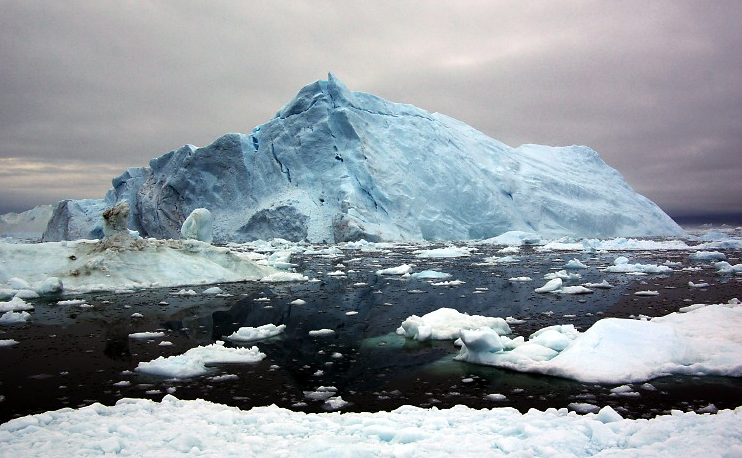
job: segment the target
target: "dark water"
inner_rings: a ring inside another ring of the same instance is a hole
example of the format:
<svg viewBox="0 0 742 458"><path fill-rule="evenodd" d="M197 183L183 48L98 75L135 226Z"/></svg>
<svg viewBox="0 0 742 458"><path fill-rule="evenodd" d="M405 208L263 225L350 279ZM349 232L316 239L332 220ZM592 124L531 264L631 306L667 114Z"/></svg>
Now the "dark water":
<svg viewBox="0 0 742 458"><path fill-rule="evenodd" d="M694 273L693 281L703 278L719 284L695 298L688 292L686 275L679 272L664 276L642 277L601 273L597 268L609 264L619 253L596 255L581 253L539 253L524 247L517 264L479 265L485 257L496 255L496 249L485 248L470 257L434 260L416 258L412 248L373 253L347 250L342 257L331 258L314 255L294 255L292 259L306 275L322 281L281 285L248 283L220 285L231 297L171 295L180 287L123 294L96 294L80 296L95 308L55 305L56 300L36 301L31 323L0 327L0 338L19 340L21 344L0 350L0 422L22 415L101 402L108 405L125 396L158 399L169 392L182 399L200 398L244 408L272 404L301 411L323 411L323 403L306 399L304 392L331 385L348 404L343 411L385 411L406 404L444 408L463 403L472 407L560 408L577 401L612 406L627 417L651 417L671 409L698 410L712 404L719 408L736 408L742 401L742 380L722 377L672 377L650 381L655 391L633 385L640 397L612 396L613 385L593 385L552 377L522 374L452 360L458 350L451 342L418 342L395 335L395 329L411 314L421 315L445 306L473 314L519 318L525 322L511 325L514 335L526 335L547 325L571 323L583 331L602 316L663 315L692 302L722 302L730 298L712 296L740 289L738 280L714 278L713 271ZM286 332L278 337L255 343L267 356L261 363L220 365L210 375L185 380L169 380L134 373L138 362L182 353L195 346L213 343L241 327L268 324L286 324ZM533 289L544 284L543 274L559 269L571 258L578 258L589 266L579 283L607 280L616 287L585 296L535 295ZM411 262L417 271L434 268L466 283L454 287L432 286L429 282L374 274L377 269L396 266ZM659 263L669 259L689 264L687 252L633 253L630 259ZM137 340L127 337L131 332L163 330L167 335L161 339ZM632 291L662 288L662 297L637 299ZM309 337L309 330L334 328L333 336ZM508 277L531 276L534 282L510 283ZM341 262L346 277L327 276ZM504 394L503 401L486 400L486 394ZM237 377L226 380L213 379L226 373ZM291 300L304 299L305 305L290 305ZM172 346L158 346L161 340L172 342ZM145 317L131 318L136 311Z"/></svg>

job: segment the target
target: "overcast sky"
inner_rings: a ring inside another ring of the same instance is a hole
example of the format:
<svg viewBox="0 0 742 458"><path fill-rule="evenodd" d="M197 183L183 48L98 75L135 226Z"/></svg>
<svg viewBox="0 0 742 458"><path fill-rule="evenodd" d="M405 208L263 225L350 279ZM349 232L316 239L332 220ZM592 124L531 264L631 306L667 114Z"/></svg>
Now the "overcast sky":
<svg viewBox="0 0 742 458"><path fill-rule="evenodd" d="M628 180L629 184L673 215L700 213L742 213L742 2L736 1L409 1L130 1L0 1L0 212L19 211L65 198L102 198L114 177L130 166L147 166L148 160L188 143L203 146L226 132L247 132L270 119L303 86L332 72L350 88L452 116L507 144L589 145Z"/></svg>

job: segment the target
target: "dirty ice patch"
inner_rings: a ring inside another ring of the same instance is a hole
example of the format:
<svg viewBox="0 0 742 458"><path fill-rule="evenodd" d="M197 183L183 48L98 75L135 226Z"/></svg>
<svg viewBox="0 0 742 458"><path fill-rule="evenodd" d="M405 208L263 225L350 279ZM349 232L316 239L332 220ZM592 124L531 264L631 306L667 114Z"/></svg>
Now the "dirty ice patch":
<svg viewBox="0 0 742 458"><path fill-rule="evenodd" d="M0 243L0 260L12 259L12 263L4 262L0 268L0 288L4 288L13 278L20 279L29 284L33 290L41 293L53 286L48 279L56 279L64 293L208 284L265 279L278 270L267 266L259 266L239 253L194 240L164 240L112 237L104 240L83 240L68 242L52 242L36 244L14 244Z"/></svg>
<svg viewBox="0 0 742 458"><path fill-rule="evenodd" d="M580 415L567 409L530 410L524 414L512 408L477 409L458 405L449 409L426 409L406 405L389 412L308 413L291 411L274 405L243 410L203 400L180 400L168 394L159 402L143 399L122 399L113 406L96 404L76 409L69 408L11 420L0 426L0 452L26 458L117 455L138 456L176 456L189 455L231 457L257 456L264 458L288 456L361 456L365 457L406 456L515 456L572 458L590 456L609 456L617 458L644 456L737 456L742 449L738 439L742 434L742 408L721 411L714 415L676 412L646 420L625 420L608 405L594 413Z"/></svg>
<svg viewBox="0 0 742 458"><path fill-rule="evenodd" d="M719 375L737 377L742 376L742 335L738 332L742 327L742 305L732 303L699 307L684 313L675 313L646 321L612 318L601 319L583 333L565 333L564 329L558 330L564 338L553 333L554 327L547 328L548 342L543 341L546 331L533 334L528 341L512 343L517 339L502 339L490 332L487 336L462 334L463 345L457 359L474 363L494 366L522 372L530 372L569 378L590 383L634 383L669 375Z"/></svg>
<svg viewBox="0 0 742 458"><path fill-rule="evenodd" d="M495 317L488 317L477 315L469 315L450 308L441 308L420 317L415 314L407 318L396 331L397 334L420 341L425 341L429 339L438 340L454 340L459 338L462 329L474 329L485 327L493 330L500 335L510 334L510 327L503 318Z"/></svg>
<svg viewBox="0 0 742 458"><path fill-rule="evenodd" d="M140 362L135 370L141 373L163 377L178 378L190 378L206 374L211 370L206 366L215 364L234 363L258 363L267 356L255 346L248 348L233 348L225 347L223 341L218 341L213 344L192 348L182 354L168 357L160 357L148 362Z"/></svg>
<svg viewBox="0 0 742 458"><path fill-rule="evenodd" d="M273 324L268 324L257 327L241 327L229 336L225 336L226 339L236 342L249 342L267 339L278 335L284 332L286 325L282 324L277 326Z"/></svg>

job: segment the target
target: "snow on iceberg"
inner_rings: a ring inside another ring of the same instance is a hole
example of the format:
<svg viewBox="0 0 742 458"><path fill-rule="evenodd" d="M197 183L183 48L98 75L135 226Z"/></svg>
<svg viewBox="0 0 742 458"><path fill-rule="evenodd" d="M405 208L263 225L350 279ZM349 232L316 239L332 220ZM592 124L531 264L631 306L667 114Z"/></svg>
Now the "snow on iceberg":
<svg viewBox="0 0 742 458"><path fill-rule="evenodd" d="M266 458L285 456L358 456L371 457L394 456L513 456L574 458L589 456L609 456L619 458L646 456L737 456L742 449L738 440L742 432L742 408L721 411L714 415L676 412L647 420L626 420L608 405L595 413L579 415L566 409L530 410L523 414L512 408L478 409L462 406L445 409L428 409L404 406L389 412L361 412L308 414L271 406L243 410L203 400L181 400L167 394L160 402L143 399L122 399L113 406L97 404L75 409L70 408L14 419L0 426L0 451L28 458L115 455L144 456L178 456L190 454L228 458L250 455Z"/></svg>
<svg viewBox="0 0 742 458"><path fill-rule="evenodd" d="M134 370L144 374L174 378L189 378L207 374L210 370L207 366L216 364L235 363L258 363L267 356L255 346L248 348L233 348L225 347L223 341L218 341L213 344L191 348L182 354L168 357L159 357L148 362L140 362Z"/></svg>
<svg viewBox="0 0 742 458"><path fill-rule="evenodd" d="M469 315L450 308L441 308L420 317L415 314L407 318L396 331L397 334L420 341L431 339L438 340L454 340L459 338L462 330L479 328L484 327L492 329L498 334L502 335L511 333L510 327L504 319L497 317L488 317L477 315Z"/></svg>
<svg viewBox="0 0 742 458"><path fill-rule="evenodd" d="M514 148L488 137L460 121L404 104L396 104L367 93L350 91L340 80L332 75L303 87L272 119L247 134L226 134L204 148L187 145L151 160L148 167L130 168L112 181L113 187L102 200L62 201L56 207L44 235L44 241L101 237L99 214L105 208L126 200L130 205L129 226L144 237L178 238L183 221L195 208L208 208L213 216L213 239L218 242L264 240L276 237L297 241L324 242L400 240L456 240L487 239L512 231L536 233L546 237L569 236L595 237L680 235L685 233L660 208L630 188L621 175L602 161L596 152L585 146L552 147L527 144Z"/></svg>
<svg viewBox="0 0 742 458"><path fill-rule="evenodd" d="M490 336L492 346L483 346L481 338L462 333L463 344L457 359L474 363L494 366L522 372L530 372L569 378L590 383L634 383L672 374L742 376L742 335L738 332L742 327L742 305L730 303L698 307L685 313L674 313L646 321L614 318L601 319L582 334L565 327L551 327L533 334L528 341L512 344L515 339L506 341L512 349ZM469 337L474 338L470 347ZM563 335L558 337L552 330Z"/></svg>

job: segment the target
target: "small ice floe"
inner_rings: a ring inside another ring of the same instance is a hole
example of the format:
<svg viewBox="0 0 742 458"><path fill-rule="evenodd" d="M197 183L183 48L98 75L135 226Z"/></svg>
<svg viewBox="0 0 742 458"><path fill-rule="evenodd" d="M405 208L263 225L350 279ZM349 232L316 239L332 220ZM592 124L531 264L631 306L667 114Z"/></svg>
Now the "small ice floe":
<svg viewBox="0 0 742 458"><path fill-rule="evenodd" d="M615 287L606 280L605 279L599 283L584 283L583 286L594 289L609 289Z"/></svg>
<svg viewBox="0 0 742 458"><path fill-rule="evenodd" d="M69 300L61 300L56 302L56 305L63 306L72 306L85 304L85 300L81 299L71 299Z"/></svg>
<svg viewBox="0 0 742 458"><path fill-rule="evenodd" d="M333 386L319 386L316 390L312 391L304 391L304 397L309 400L314 401L325 401L337 394L337 388Z"/></svg>
<svg viewBox="0 0 742 458"><path fill-rule="evenodd" d="M174 378L189 378L206 374L211 370L206 366L223 363L256 363L261 361L267 356L260 352L257 346L240 348L233 348L225 347L223 341L218 341L213 344L192 348L182 354L168 357L159 357L148 362L140 362L135 370L145 374Z"/></svg>
<svg viewBox="0 0 742 458"><path fill-rule="evenodd" d="M460 280L451 280L449 281L434 282L430 284L433 286L457 286L461 285L466 283L465 282Z"/></svg>
<svg viewBox="0 0 742 458"><path fill-rule="evenodd" d="M488 317L477 315L469 315L450 308L440 308L421 317L414 315L407 318L396 331L397 334L420 341L425 341L429 339L438 340L454 340L460 337L461 331L467 329L476 329L484 327L494 330L498 334L507 334L511 332L508 324L503 318L495 317Z"/></svg>
<svg viewBox="0 0 742 458"><path fill-rule="evenodd" d="M199 294L194 290L192 289L180 289L179 291L170 293L171 295L182 296L195 296Z"/></svg>
<svg viewBox="0 0 742 458"><path fill-rule="evenodd" d="M573 402L567 405L568 409L576 412L580 414L597 413L600 411L600 407L593 404L587 403L577 402Z"/></svg>
<svg viewBox="0 0 742 458"><path fill-rule="evenodd" d="M450 274L433 270L425 270L420 272L412 274L411 277L414 279L422 280L429 279L443 279L448 278L452 275Z"/></svg>
<svg viewBox="0 0 742 458"><path fill-rule="evenodd" d="M273 324L268 324L257 327L241 327L230 335L224 337L228 340L236 342L249 342L267 339L278 335L284 332L286 325L282 324L277 326Z"/></svg>
<svg viewBox="0 0 742 458"><path fill-rule="evenodd" d="M698 283L694 283L693 281L689 281L687 285L691 288L706 288L710 286L710 284L702 281Z"/></svg>
<svg viewBox="0 0 742 458"><path fill-rule="evenodd" d="M0 315L0 325L8 325L25 323L30 320L31 316L28 312L24 311L16 312L12 311L8 311Z"/></svg>
<svg viewBox="0 0 742 458"><path fill-rule="evenodd" d="M164 347L167 346L172 346L173 344L172 342L163 340L164 341L159 342L158 346Z"/></svg>
<svg viewBox="0 0 742 458"><path fill-rule="evenodd" d="M224 294L224 292L221 288L217 286L213 286L213 287L208 288L203 291L202 294L209 295L217 295Z"/></svg>
<svg viewBox="0 0 742 458"><path fill-rule="evenodd" d="M546 293L555 291L562 288L563 282L561 278L555 278L550 280L545 284L541 287L534 289L534 292L539 293Z"/></svg>
<svg viewBox="0 0 742 458"><path fill-rule="evenodd" d="M157 332L144 332L130 333L127 337L134 339L153 339L160 338L165 336L165 333L160 331L155 331Z"/></svg>
<svg viewBox="0 0 742 458"><path fill-rule="evenodd" d="M671 267L664 265L638 264L638 263L633 264L629 263L629 259L623 256L619 256L614 260L614 264L605 268L605 272L618 273L629 273L652 274L664 274L673 272Z"/></svg>
<svg viewBox="0 0 742 458"><path fill-rule="evenodd" d="M718 251L697 251L699 252L691 253L689 257L691 261L723 261L727 259L726 255Z"/></svg>
<svg viewBox="0 0 742 458"><path fill-rule="evenodd" d="M742 263L733 265L726 261L722 261L714 264L714 267L717 269L717 273L723 275L742 275Z"/></svg>
<svg viewBox="0 0 742 458"><path fill-rule="evenodd" d="M335 331L331 329L323 328L324 329L314 330L310 330L308 333L309 336L318 337L331 335L335 333Z"/></svg>
<svg viewBox="0 0 742 458"><path fill-rule="evenodd" d="M560 294L574 295L592 294L594 291L586 287L577 285L578 286L562 286L562 288L550 292Z"/></svg>
<svg viewBox="0 0 742 458"><path fill-rule="evenodd" d="M534 280L530 277L526 276L521 276L519 277L512 277L508 279L508 281L516 283L517 282L529 282Z"/></svg>
<svg viewBox="0 0 742 458"><path fill-rule="evenodd" d="M346 275L344 271L340 270L337 270L327 273L327 276L344 276Z"/></svg>
<svg viewBox="0 0 742 458"><path fill-rule="evenodd" d="M13 346L19 344L19 342L13 339L0 339L0 347L8 347Z"/></svg>
<svg viewBox="0 0 742 458"><path fill-rule="evenodd" d="M377 275L402 275L409 274L411 271L413 266L409 264L403 264L399 266L378 270L376 272Z"/></svg>
<svg viewBox="0 0 742 458"><path fill-rule="evenodd" d="M638 291L634 293L634 295L639 296L658 296L659 292L655 290L641 290L643 291Z"/></svg>
<svg viewBox="0 0 742 458"><path fill-rule="evenodd" d="M235 374L224 374L222 375L208 377L208 380L213 382L217 382L230 381L239 379L239 376Z"/></svg>
<svg viewBox="0 0 742 458"><path fill-rule="evenodd" d="M292 305L305 305L306 303L306 301L302 299L296 299L292 301L289 303Z"/></svg>
<svg viewBox="0 0 742 458"><path fill-rule="evenodd" d="M520 260L516 257L508 255L508 256L499 257L495 256L491 257L487 257L483 259L483 264L504 264L515 263Z"/></svg>
<svg viewBox="0 0 742 458"><path fill-rule="evenodd" d="M356 311L349 311L344 314L347 316L353 316L358 314L360 312Z"/></svg>
<svg viewBox="0 0 742 458"><path fill-rule="evenodd" d="M144 317L145 316L141 313L137 312L133 313L131 315L132 320L133 319L139 319Z"/></svg>
<svg viewBox="0 0 742 458"><path fill-rule="evenodd" d="M569 261L564 265L565 269L586 269L589 267L583 263L579 260L575 258Z"/></svg>
<svg viewBox="0 0 742 458"><path fill-rule="evenodd" d="M25 302L22 298L16 296L7 301L0 301L0 312L17 311L29 311L34 309L34 306Z"/></svg>
<svg viewBox="0 0 742 458"><path fill-rule="evenodd" d="M576 273L572 272L568 272L565 270L559 270L559 271L548 273L544 275L544 279L548 280L552 280L558 278L564 281L577 281L581 279L583 275Z"/></svg>
<svg viewBox="0 0 742 458"><path fill-rule="evenodd" d="M483 397L487 400L499 402L508 400L507 399L505 395L497 393L493 393L495 394L489 394Z"/></svg>
<svg viewBox="0 0 742 458"><path fill-rule="evenodd" d="M621 385L610 390L611 396L617 396L636 397L641 396L640 393L636 392L631 386L627 385Z"/></svg>
<svg viewBox="0 0 742 458"><path fill-rule="evenodd" d="M417 253L417 258L446 258L463 257L467 257L471 255L472 249L467 247L461 247L449 246L449 247L433 249L429 250L424 250Z"/></svg>
<svg viewBox="0 0 742 458"><path fill-rule="evenodd" d="M267 297L261 297L254 299L254 302L269 302L271 299Z"/></svg>

